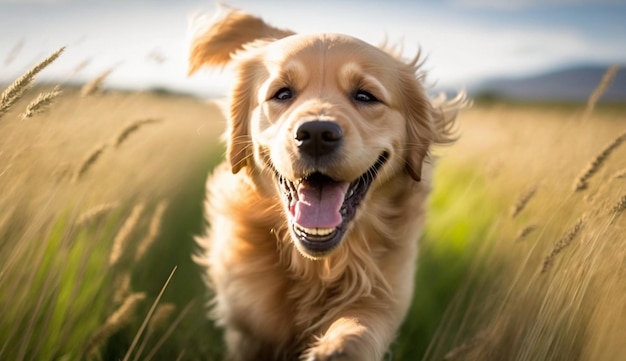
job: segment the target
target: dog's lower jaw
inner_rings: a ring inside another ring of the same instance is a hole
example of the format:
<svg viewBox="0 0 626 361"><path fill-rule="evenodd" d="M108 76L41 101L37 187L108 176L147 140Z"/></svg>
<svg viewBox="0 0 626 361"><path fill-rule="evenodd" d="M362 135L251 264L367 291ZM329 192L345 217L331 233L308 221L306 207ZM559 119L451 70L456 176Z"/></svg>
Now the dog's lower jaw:
<svg viewBox="0 0 626 361"><path fill-rule="evenodd" d="M350 227L361 204L367 196L379 172L389 158L389 152L383 151L372 165L358 178L352 181L339 181L321 173L315 172L296 181L290 180L279 173L268 158L268 166L274 170L275 182L285 210L285 216L288 222L290 233L296 247L305 258L314 259L321 259L333 253L341 244L347 231Z"/></svg>
<svg viewBox="0 0 626 361"><path fill-rule="evenodd" d="M318 261L331 256L342 244L345 233L344 229L334 229L323 241L322 239L313 241L309 240L298 233L298 228L299 226L292 221L289 221L289 228L291 240L294 245L300 254L300 255L309 260Z"/></svg>

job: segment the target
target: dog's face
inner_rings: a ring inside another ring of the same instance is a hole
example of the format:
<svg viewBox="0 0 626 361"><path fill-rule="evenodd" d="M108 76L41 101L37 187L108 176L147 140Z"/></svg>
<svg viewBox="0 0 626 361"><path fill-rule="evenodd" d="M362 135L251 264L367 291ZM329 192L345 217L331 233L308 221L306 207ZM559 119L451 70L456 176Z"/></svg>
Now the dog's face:
<svg viewBox="0 0 626 361"><path fill-rule="evenodd" d="M327 254L338 246L353 220L361 202L366 201L369 190L385 182L388 177L404 172L407 144L407 124L402 108L404 100L402 85L396 80L402 75L396 60L379 49L353 38L339 35L293 35L267 45L252 55L249 71L256 74L256 82L241 89L245 94L235 94L235 99L240 96L253 98L249 123L249 128L255 167L259 167L272 173L277 189L280 194L293 240L300 251L310 257L319 257Z"/></svg>
<svg viewBox="0 0 626 361"><path fill-rule="evenodd" d="M434 136L432 121L433 110L416 75L416 64L407 64L387 52L354 38L337 34L297 35L286 32L275 39L250 42L242 51L242 44L236 44L239 49L231 60L238 77L231 96L228 136L228 156L235 174L245 168L261 192L280 197L293 242L302 254L310 258L320 258L328 255L339 246L364 202L370 201L377 189L386 185L394 177L412 177L414 182L420 180L422 163ZM208 46L206 39L195 46Z"/></svg>

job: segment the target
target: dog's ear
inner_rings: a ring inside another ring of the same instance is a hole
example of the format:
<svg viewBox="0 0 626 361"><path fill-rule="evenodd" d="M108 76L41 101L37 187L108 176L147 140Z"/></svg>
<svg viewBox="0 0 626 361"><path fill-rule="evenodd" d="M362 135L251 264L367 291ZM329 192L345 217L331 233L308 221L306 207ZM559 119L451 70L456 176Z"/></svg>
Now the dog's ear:
<svg viewBox="0 0 626 361"><path fill-rule="evenodd" d="M192 38L189 59L189 76L204 66L223 66L234 61L235 84L231 92L229 109L229 119L225 136L227 144L227 157L230 162L233 173L237 173L248 164L253 152L249 130L251 113L256 104L256 92L261 78L266 70L260 66L259 58L260 54L252 50L261 50L247 45L260 40L271 41L295 34L291 31L280 29L270 26L261 19L239 10L221 7L219 12L211 19L207 20L200 18L196 19L192 25ZM241 51L247 48L248 51Z"/></svg>
<svg viewBox="0 0 626 361"><path fill-rule="evenodd" d="M189 58L189 74L191 75L203 66L223 66L230 62L237 51L244 49L244 45L257 40L275 40L294 34L294 32L273 27L269 25L259 18L246 13L240 10L221 7L218 12L213 18L206 20L202 17L195 19L191 27L192 35Z"/></svg>
<svg viewBox="0 0 626 361"><path fill-rule="evenodd" d="M405 81L403 92L405 96L405 115L407 131L406 168L409 174L417 182L421 181L422 165L428 153L429 149L434 137L434 133L432 125L432 117L431 106L421 86L417 80L413 79Z"/></svg>
<svg viewBox="0 0 626 361"><path fill-rule="evenodd" d="M261 66L258 53L254 56L250 56L243 59L238 59L235 75L235 83L231 91L229 98L230 102L229 107L229 119L227 129L225 134L227 145L227 157L230 162L233 173L238 173L244 166L248 165L253 154L252 143L249 129L251 114L253 110L257 105L256 91L262 78L267 76L265 67Z"/></svg>
<svg viewBox="0 0 626 361"><path fill-rule="evenodd" d="M437 98L430 100L425 93L422 83L423 75L418 72L417 60L408 65L412 70L408 76L401 77L403 84L402 90L405 97L405 116L407 123L407 143L406 164L409 175L416 181L421 181L422 166L432 144L450 144L456 140L455 121L459 111L471 104L465 93L461 92L456 98L449 100L444 94L440 94Z"/></svg>

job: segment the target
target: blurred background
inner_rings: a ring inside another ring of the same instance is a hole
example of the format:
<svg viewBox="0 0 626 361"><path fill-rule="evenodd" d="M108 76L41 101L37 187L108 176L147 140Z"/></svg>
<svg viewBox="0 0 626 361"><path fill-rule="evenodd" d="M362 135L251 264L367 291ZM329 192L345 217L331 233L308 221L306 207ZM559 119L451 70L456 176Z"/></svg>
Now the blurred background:
<svg viewBox="0 0 626 361"><path fill-rule="evenodd" d="M468 90L475 103L460 113L456 130L461 138L453 145L432 150L437 166L425 232L422 238L413 305L385 360L566 361L626 360L626 187L626 3L620 0L488 0L360 1L249 1L227 2L262 17L273 24L303 33L343 32L373 43L399 43L409 58L422 48L430 92ZM224 352L221 330L206 318L209 293L203 281L203 270L191 258L200 251L193 238L204 232L203 203L207 174L225 158L221 137L226 121L215 98L224 98L231 77L211 69L186 77L189 18L218 8L212 1L0 0L0 320L0 360L223 360Z"/></svg>
<svg viewBox="0 0 626 361"><path fill-rule="evenodd" d="M420 46L427 57L426 64L430 83L439 90L465 88L474 92L495 92L523 98L584 99L595 86L594 80L608 65L626 63L626 3L619 0L521 0L489 1L485 0L361 1L258 1L233 0L224 4L250 11L281 27L291 28L300 33L329 32L346 33L376 44L386 39L403 45L407 57L412 57ZM206 96L224 94L229 76L212 75L208 81L206 77L185 78L189 19L198 13L215 12L216 3L206 0L167 1L163 0L108 1L100 0L0 0L0 54L4 55L0 82L7 82L23 72L32 62L66 44L65 62L52 65L42 79L65 79L76 71L76 66L83 65L73 81L90 79L107 68L115 68L108 78L109 85L129 89L164 88ZM626 93L622 86L606 93L606 98L614 99Z"/></svg>

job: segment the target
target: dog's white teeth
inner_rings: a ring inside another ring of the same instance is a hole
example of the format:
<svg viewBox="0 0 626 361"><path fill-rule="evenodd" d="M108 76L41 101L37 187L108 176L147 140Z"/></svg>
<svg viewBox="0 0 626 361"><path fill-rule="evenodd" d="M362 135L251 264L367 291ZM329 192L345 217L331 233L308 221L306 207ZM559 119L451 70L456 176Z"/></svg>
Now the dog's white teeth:
<svg viewBox="0 0 626 361"><path fill-rule="evenodd" d="M331 234L334 230L334 228L311 228L301 227L299 226L300 229L305 232L311 235L320 236L325 236Z"/></svg>

